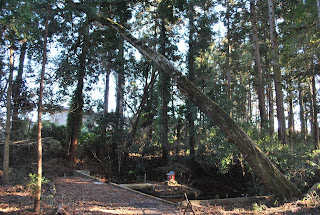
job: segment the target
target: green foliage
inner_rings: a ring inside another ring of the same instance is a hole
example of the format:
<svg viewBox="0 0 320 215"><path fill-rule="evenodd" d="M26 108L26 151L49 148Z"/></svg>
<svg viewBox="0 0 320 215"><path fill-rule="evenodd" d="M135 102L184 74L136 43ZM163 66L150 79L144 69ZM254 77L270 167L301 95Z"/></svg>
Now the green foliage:
<svg viewBox="0 0 320 215"><path fill-rule="evenodd" d="M85 132L87 133L81 134L78 145L78 151L77 151L79 158L86 158L90 157L91 158L96 152L97 144L99 136L98 134L90 132Z"/></svg>
<svg viewBox="0 0 320 215"><path fill-rule="evenodd" d="M233 165L238 153L237 149L234 145L229 143L227 139L219 129L215 127L213 127L206 130L204 137L201 141L201 146L198 150L197 155L198 159L202 159L201 162L205 162L209 165L217 166L220 173L224 174L228 173L231 166ZM205 160L200 158L201 154Z"/></svg>
<svg viewBox="0 0 320 215"><path fill-rule="evenodd" d="M43 140L44 154L46 156L63 156L67 154L68 146L67 142L66 141L66 127L62 125L57 125L54 123L49 122L51 121L43 121L42 123L42 127L41 136ZM36 139L37 135L37 125L34 125L32 129L31 134L32 138Z"/></svg>
<svg viewBox="0 0 320 215"><path fill-rule="evenodd" d="M308 206L315 207L315 206L319 207L320 203L320 197L316 191L313 191L313 192L309 194L305 197L302 200L302 202Z"/></svg>
<svg viewBox="0 0 320 215"><path fill-rule="evenodd" d="M301 139L297 136L294 137L291 145L285 145L278 141L276 133L273 137L262 133L252 125L248 124L242 124L242 127L247 133L268 156L269 158L289 180L293 182L303 191L309 188L312 184L312 179L315 175L315 171L318 167L317 162L319 158L319 150L314 150L314 145L307 141ZM252 173L252 170L244 160L237 148L227 140L223 134L217 128L213 127L209 129L207 129L201 140L201 145L197 151L197 160L207 166L214 166L218 167L218 171L223 174L227 174L231 170L232 166L242 163L245 165L243 170L247 173Z"/></svg>
<svg viewBox="0 0 320 215"><path fill-rule="evenodd" d="M267 209L268 207L266 205L255 203L253 203L252 207L254 211L261 212Z"/></svg>
<svg viewBox="0 0 320 215"><path fill-rule="evenodd" d="M37 189L37 184L38 176L37 174L29 173L29 177L30 179L27 185L32 191L32 192L34 195ZM41 182L42 186L44 184L48 184L50 181L44 177L42 177Z"/></svg>
<svg viewBox="0 0 320 215"><path fill-rule="evenodd" d="M288 179L294 182L301 190L306 190L310 185L310 181L315 174L315 170L319 166L315 163L316 161L314 149L314 146L306 141L297 139L292 145L284 145L275 138L274 139L266 137L264 139L256 140L259 146L268 156L277 167L286 175Z"/></svg>

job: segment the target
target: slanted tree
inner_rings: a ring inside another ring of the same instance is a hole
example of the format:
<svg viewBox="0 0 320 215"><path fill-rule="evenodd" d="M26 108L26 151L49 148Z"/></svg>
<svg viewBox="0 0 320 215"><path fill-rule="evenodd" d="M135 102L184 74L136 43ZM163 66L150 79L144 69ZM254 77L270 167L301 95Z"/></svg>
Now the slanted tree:
<svg viewBox="0 0 320 215"><path fill-rule="evenodd" d="M135 47L146 57L153 61L161 70L163 72L167 73L175 82L180 90L199 107L199 109L205 113L211 119L215 122L226 135L230 142L236 145L239 150L243 153L245 159L267 188L279 197L289 198L302 194L275 166L244 131L231 118L224 110L202 92L193 84L177 69L173 65L170 61L160 54L144 45L144 44L133 37L126 31L124 27L107 18L100 16L91 15L102 23L110 26L118 32L131 44Z"/></svg>

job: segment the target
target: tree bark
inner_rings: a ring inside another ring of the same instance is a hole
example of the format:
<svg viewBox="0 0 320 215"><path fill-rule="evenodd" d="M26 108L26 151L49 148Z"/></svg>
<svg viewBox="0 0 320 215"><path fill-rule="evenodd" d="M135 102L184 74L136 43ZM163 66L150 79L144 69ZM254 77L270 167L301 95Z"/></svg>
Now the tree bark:
<svg viewBox="0 0 320 215"><path fill-rule="evenodd" d="M8 184L10 179L9 166L9 152L11 124L11 100L12 88L12 84L14 65L14 49L13 44L11 44L10 51L10 60L9 58L10 65L8 82L6 107L7 111L6 115L5 132L5 140L3 158L3 179L5 184Z"/></svg>
<svg viewBox="0 0 320 215"><path fill-rule="evenodd" d="M252 29L253 44L254 50L255 67L256 73L256 88L258 97L259 107L261 122L261 127L262 129L267 122L267 119L265 103L265 98L263 81L262 74L261 64L260 53L259 42L258 37L257 20L255 7L255 0L250 0L251 21Z"/></svg>
<svg viewBox="0 0 320 215"><path fill-rule="evenodd" d="M168 117L169 108L168 106L170 98L170 78L168 74L164 73L160 73L160 80L159 87L161 99L160 116L160 139L162 147L162 157L163 165L166 165L168 163L169 153L169 142L168 138L169 128L169 115ZM166 35L165 18L161 18L160 21L161 22L160 29L161 27L160 34L160 52L164 57L166 53L166 45L167 47L166 40L167 40Z"/></svg>
<svg viewBox="0 0 320 215"><path fill-rule="evenodd" d="M317 7L318 21L318 28L320 28L320 0L317 0Z"/></svg>
<svg viewBox="0 0 320 215"><path fill-rule="evenodd" d="M43 50L43 57L42 68L40 78L39 100L38 105L38 111L37 142L37 176L38 174L36 192L34 202L34 210L38 215L40 212L41 190L42 180L42 146L41 135L42 123L41 119L42 115L42 105L44 86L44 81L45 69L47 58L47 45L48 29L49 11L48 9L47 13L45 25L45 32Z"/></svg>
<svg viewBox="0 0 320 215"><path fill-rule="evenodd" d="M171 62L162 55L151 49L138 40L133 37L126 31L124 27L114 22L110 19L100 16L95 17L102 23L110 26L116 30L120 34L132 45L136 48L147 58L153 61L161 71L169 75L174 80L181 92L195 103L198 108L202 111L219 126L231 143L235 144L253 170L255 172L266 187L277 196L285 198L290 198L301 194L301 192L280 172L260 149L239 126L224 110L208 97L182 74Z"/></svg>
<svg viewBox="0 0 320 215"><path fill-rule="evenodd" d="M320 149L319 134L318 116L318 112L317 93L315 77L314 71L312 71L313 74L311 78L311 87L312 97L313 115L313 125L312 123L313 129L313 134L315 147L316 149Z"/></svg>
<svg viewBox="0 0 320 215"><path fill-rule="evenodd" d="M283 144L287 144L288 143L287 138L285 122L284 108L283 103L283 96L281 79L281 71L279 63L278 48L275 26L275 16L274 11L273 0L268 0L269 16L270 33L271 41L271 45L273 60L272 66L273 66L274 77L276 93L277 114L278 124L278 134L279 140L281 140Z"/></svg>
<svg viewBox="0 0 320 215"><path fill-rule="evenodd" d="M111 68L111 62L112 58L110 50L108 53L107 51L107 63L108 64L104 65L105 71L106 69L105 74L106 75L105 78L106 78L105 83L104 101L103 116L104 116L108 113L109 99L109 87Z"/></svg>
<svg viewBox="0 0 320 215"><path fill-rule="evenodd" d="M288 104L289 108L288 113L288 124L289 136L288 134L290 144L293 144L292 141L294 130L294 121L293 104L293 94L292 90L293 86L292 85L292 81L289 79L291 78L289 75L288 80Z"/></svg>
<svg viewBox="0 0 320 215"><path fill-rule="evenodd" d="M124 152L125 144L126 140L123 139L124 117L124 92L125 82L124 71L125 67L124 56L124 39L120 38L121 41L119 49L119 68L117 76L116 107L116 112L118 116L118 120L117 125L118 134L116 139L116 143L114 143L113 149L117 149L117 152L114 153L117 154L118 168L118 173L119 175L121 171L122 157L122 152Z"/></svg>
<svg viewBox="0 0 320 215"><path fill-rule="evenodd" d="M301 136L305 141L306 139L306 129L305 116L304 105L305 107L304 103L303 94L304 96L302 85L301 87L301 83L300 79L298 83L299 99L299 107L300 109L299 114L300 118L301 132L300 131Z"/></svg>
<svg viewBox="0 0 320 215"><path fill-rule="evenodd" d="M23 82L22 75L23 77L23 70L25 57L26 51L26 41L24 41L21 47L20 52L19 64L18 73L13 86L13 96L12 94L13 101L12 120L12 126L11 131L14 135L15 134L14 140L18 140L17 137L19 137L19 127L20 122L19 115L19 109L22 98L21 97L21 90Z"/></svg>
<svg viewBox="0 0 320 215"><path fill-rule="evenodd" d="M89 31L88 25L83 34L83 41L81 53L79 57L79 67L77 81L77 87L76 87L70 110L68 117L68 126L70 130L70 143L69 154L68 159L71 166L75 167L77 163L77 146L79 137L80 129L82 124L83 112L83 104L84 106L83 96L84 78L86 71L86 58L88 49L87 42L87 38Z"/></svg>
<svg viewBox="0 0 320 215"><path fill-rule="evenodd" d="M232 71L231 68L231 61L230 63L231 56L230 58L231 52L231 48L230 23L230 4L227 0L226 2L227 6L226 12L227 28L227 47L226 60L227 78L227 88L228 106L228 112L229 110L232 117L232 99L231 81L232 83L231 76Z"/></svg>
<svg viewBox="0 0 320 215"><path fill-rule="evenodd" d="M268 103L269 111L268 109L269 117L268 116L269 124L269 130L270 136L273 136L274 132L274 100L273 87L271 75L271 71L268 69L270 66L270 62L268 58L267 53L266 54L264 57L265 57L266 71L268 75L267 83L267 95Z"/></svg>
<svg viewBox="0 0 320 215"><path fill-rule="evenodd" d="M135 139L136 134L138 129L139 121L143 110L149 97L154 85L155 84L157 75L155 73L157 72L154 70L152 70L152 73L150 82L147 81L148 77L146 75L145 80L145 84L144 88L143 93L139 107L136 113L133 118L132 123L132 124L129 130L129 134L131 139L131 144L129 145L132 145Z"/></svg>
<svg viewBox="0 0 320 215"><path fill-rule="evenodd" d="M188 59L188 78L193 84L195 80L195 68L194 64L195 58L195 43L194 39L193 39L195 35L194 16L194 6L192 1L189 1L188 11L189 25L189 39L188 43L189 47L188 55L187 59ZM194 161L195 157L195 147L197 140L196 135L195 124L194 122L196 118L196 112L197 110L195 106L190 99L187 99L186 104L186 118L188 121L188 130L189 138L190 156L191 160Z"/></svg>

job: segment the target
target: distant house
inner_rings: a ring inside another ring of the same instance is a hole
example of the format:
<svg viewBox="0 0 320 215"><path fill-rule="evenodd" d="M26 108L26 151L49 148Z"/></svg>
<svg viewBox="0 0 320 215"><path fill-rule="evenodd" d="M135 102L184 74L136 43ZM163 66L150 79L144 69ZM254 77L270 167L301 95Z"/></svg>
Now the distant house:
<svg viewBox="0 0 320 215"><path fill-rule="evenodd" d="M42 120L46 120L57 125L67 125L67 122L69 110L65 108L64 109L55 111L56 112L46 113L45 115L42 119ZM84 123L89 120L90 116L90 115L94 114L91 112L85 112L83 118L83 123Z"/></svg>
<svg viewBox="0 0 320 215"><path fill-rule="evenodd" d="M47 115L44 120L47 120L51 122L52 123L59 125L66 125L67 123L67 121L69 110L65 109L59 111L55 111L55 112L50 114L49 117Z"/></svg>

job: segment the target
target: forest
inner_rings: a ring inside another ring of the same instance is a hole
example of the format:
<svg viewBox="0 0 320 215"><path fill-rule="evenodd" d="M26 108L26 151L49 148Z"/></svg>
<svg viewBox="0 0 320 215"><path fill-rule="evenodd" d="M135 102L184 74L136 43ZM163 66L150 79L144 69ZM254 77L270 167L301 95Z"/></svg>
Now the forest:
<svg viewBox="0 0 320 215"><path fill-rule="evenodd" d="M21 183L27 176L36 181L35 210L38 211L40 206L42 177L51 178L71 174L74 169L88 168L96 177L117 183L133 183L145 181L164 181L168 172L175 171L177 182L200 190L203 198L218 198L265 195L272 195L284 199L300 196L320 180L320 148L318 114L319 110L320 12L320 0L126 0L26 0L0 0L0 120L2 132L0 146L1 184ZM67 113L67 120L62 125L49 120L50 116L57 113Z"/></svg>

